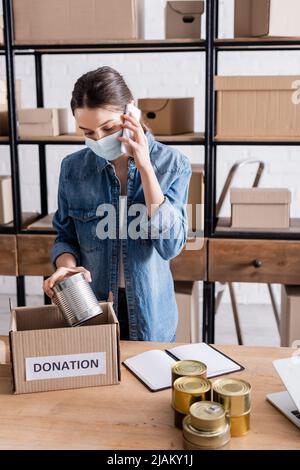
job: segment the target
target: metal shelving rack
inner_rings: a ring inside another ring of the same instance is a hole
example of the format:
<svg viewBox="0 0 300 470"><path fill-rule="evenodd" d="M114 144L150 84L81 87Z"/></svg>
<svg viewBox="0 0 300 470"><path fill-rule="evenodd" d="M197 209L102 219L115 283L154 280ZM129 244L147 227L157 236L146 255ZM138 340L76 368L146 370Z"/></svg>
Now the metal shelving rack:
<svg viewBox="0 0 300 470"><path fill-rule="evenodd" d="M14 58L18 55L27 55L34 56L35 64L37 107L44 107L43 80L43 55L48 54L80 54L133 53L190 52L205 53L205 73L206 77L205 94L205 134L203 140L199 135L193 139L181 140L175 139L166 141L171 145L203 145L205 152L205 212L204 235L207 239L220 238L283 240L288 239L295 239L300 241L300 234L290 233L274 233L233 232L216 230L217 225L216 208L216 188L217 152L218 146L231 145L257 145L261 146L278 145L299 145L300 141L269 141L265 142L236 140L232 141L222 141L216 139L216 97L214 85L214 78L218 71L218 57L220 52L233 51L257 51L300 50L300 39L283 40L279 39L218 39L219 5L219 0L206 0L206 40L168 40L112 41L99 44L65 45L14 45L13 33L12 0L3 0L3 6L5 47L0 48L0 53L5 55L8 90L9 141L0 138L0 145L10 145L11 170L13 179L13 202L15 219L12 227L1 227L1 233L24 234L49 234L54 232L24 229L22 222L22 212L18 149L19 145L34 144L38 145L40 185L41 217L48 215L46 157L46 145L79 144L83 142L69 138L51 139L41 141L37 139L18 139L15 97L15 71ZM214 343L215 282L204 281L203 300L203 340ZM17 290L18 304L25 305L25 284L23 276L18 276L17 281Z"/></svg>
<svg viewBox="0 0 300 470"><path fill-rule="evenodd" d="M218 61L219 53L239 51L279 51L300 51L300 38L282 39L276 38L218 39L219 11L219 0L207 1L206 12L208 16L207 21L207 56L206 115L206 127L205 190L205 236L209 239L220 238L225 239L276 240L295 240L300 242L300 233L285 232L223 231L217 228L218 220L216 214L216 186L217 164L217 151L219 146L300 146L300 139L283 141L278 139L264 141L252 140L243 141L239 139L233 140L221 140L216 138L216 94L214 86L214 76L218 74ZM214 343L215 283L211 282L204 282L204 303L203 320L204 340Z"/></svg>
<svg viewBox="0 0 300 470"><path fill-rule="evenodd" d="M19 145L30 145L34 144L38 146L40 189L40 200L41 210L37 220L48 214L48 201L46 155L46 145L79 145L84 143L84 139L76 138L69 136L43 140L34 138L30 139L18 139L15 95L15 65L14 60L16 56L25 55L33 56L35 63L36 91L36 99L37 107L44 107L43 68L43 55L48 54L79 54L136 53L187 52L204 53L206 49L206 40L196 40L183 39L173 40L143 40L109 41L98 44L32 45L33 44L19 45L14 45L12 0L2 0L3 4L4 32L4 47L0 48L0 53L5 55L8 90L8 102L9 134L8 139L0 138L0 145L10 145L11 170L13 182L13 192L14 222L12 226L0 228L0 233L23 234L53 234L53 231L25 229L22 219L23 218L19 168ZM199 132L190 137L179 136L162 140L171 145L205 145L205 139ZM17 297L19 305L25 305L26 296L24 276L17 276Z"/></svg>

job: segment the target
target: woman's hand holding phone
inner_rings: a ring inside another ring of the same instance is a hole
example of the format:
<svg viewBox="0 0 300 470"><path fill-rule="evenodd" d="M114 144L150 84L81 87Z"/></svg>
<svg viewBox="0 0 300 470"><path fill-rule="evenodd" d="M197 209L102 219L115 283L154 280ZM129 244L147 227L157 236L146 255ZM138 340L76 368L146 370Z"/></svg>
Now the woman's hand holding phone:
<svg viewBox="0 0 300 470"><path fill-rule="evenodd" d="M148 141L140 122L134 117L130 114L124 114L123 117L124 121L123 128L130 131L131 135L124 135L118 138L123 144L130 146L131 150L131 154L134 159L136 167L140 172L150 168L151 164L149 152Z"/></svg>

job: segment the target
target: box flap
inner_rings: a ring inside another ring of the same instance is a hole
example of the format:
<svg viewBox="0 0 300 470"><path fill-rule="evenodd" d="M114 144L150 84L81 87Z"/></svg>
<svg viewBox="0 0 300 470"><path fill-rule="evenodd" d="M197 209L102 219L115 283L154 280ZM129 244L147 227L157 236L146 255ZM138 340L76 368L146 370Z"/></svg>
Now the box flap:
<svg viewBox="0 0 300 470"><path fill-rule="evenodd" d="M287 204L291 202L291 193L289 189L283 188L231 188L230 193L230 198L231 204Z"/></svg>
<svg viewBox="0 0 300 470"><path fill-rule="evenodd" d="M192 15L202 15L204 12L204 1L186 1L174 0L167 2L167 4L172 10L177 13L183 15L189 14Z"/></svg>
<svg viewBox="0 0 300 470"><path fill-rule="evenodd" d="M28 123L35 123L39 124L48 122L52 120L54 114L58 112L54 109L40 108L28 108L26 109L20 109L18 112L18 120L21 124Z"/></svg>
<svg viewBox="0 0 300 470"><path fill-rule="evenodd" d="M294 82L300 80L300 75L296 76L215 76L215 89L218 91L227 91L254 90L252 91L261 90L294 90L296 87Z"/></svg>

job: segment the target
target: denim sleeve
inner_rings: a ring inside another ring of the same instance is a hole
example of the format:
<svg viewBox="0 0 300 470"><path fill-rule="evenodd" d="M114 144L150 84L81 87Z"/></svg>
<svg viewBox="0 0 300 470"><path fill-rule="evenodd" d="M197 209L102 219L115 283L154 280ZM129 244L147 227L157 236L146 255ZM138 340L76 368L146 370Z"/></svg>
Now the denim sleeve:
<svg viewBox="0 0 300 470"><path fill-rule="evenodd" d="M56 270L56 259L64 253L71 253L76 259L77 265L80 265L80 250L75 229L73 220L68 216L68 207L66 194L65 163L63 159L61 166L58 191L58 208L53 219L53 225L57 232L57 236L51 251L51 260L54 267Z"/></svg>
<svg viewBox="0 0 300 470"><path fill-rule="evenodd" d="M190 162L186 158L181 168L166 194L163 202L156 210L154 214L151 218L145 217L140 224L140 228L142 237L151 239L154 246L163 259L169 260L177 256L181 251L187 240L188 226L186 206L188 197L189 184L192 172Z"/></svg>

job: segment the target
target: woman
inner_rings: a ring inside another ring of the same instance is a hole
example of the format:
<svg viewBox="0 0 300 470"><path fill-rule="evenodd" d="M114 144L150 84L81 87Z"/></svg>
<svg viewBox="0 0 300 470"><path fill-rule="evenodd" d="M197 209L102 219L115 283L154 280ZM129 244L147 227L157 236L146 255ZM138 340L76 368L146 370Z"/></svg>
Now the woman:
<svg viewBox="0 0 300 470"><path fill-rule="evenodd" d="M178 151L156 141L145 125L130 115L124 114L127 104L133 103L133 96L121 75L111 67L102 67L85 74L77 80L72 94L71 107L78 127L84 131L87 147L69 155L62 161L58 194L58 209L52 222L58 234L52 250L52 261L56 271L44 284L44 290L52 298L55 283L77 272L83 272L99 300L112 300L120 323L121 339L157 341L174 341L178 315L170 266L170 259L178 255L186 241L187 231L186 206L191 169L188 159ZM120 150L123 142L131 151L125 154ZM131 131L131 137L121 136L124 129Z"/></svg>

